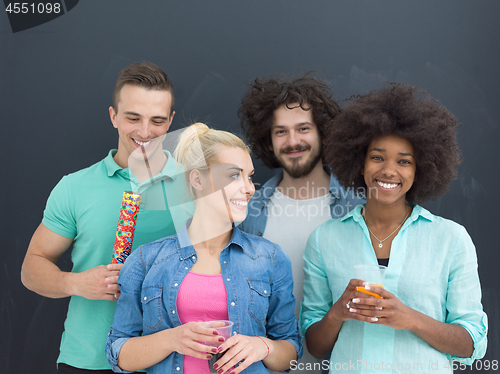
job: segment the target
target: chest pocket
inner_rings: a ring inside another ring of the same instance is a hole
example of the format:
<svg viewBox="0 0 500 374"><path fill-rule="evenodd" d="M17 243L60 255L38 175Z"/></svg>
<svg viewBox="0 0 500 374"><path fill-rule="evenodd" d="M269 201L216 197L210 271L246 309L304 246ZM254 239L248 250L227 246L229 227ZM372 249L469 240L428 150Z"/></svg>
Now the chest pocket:
<svg viewBox="0 0 500 374"><path fill-rule="evenodd" d="M141 300L143 311L143 322L146 327L152 330L154 330L159 326L162 321L162 312L161 314L162 306L162 287L147 287L142 289L141 296Z"/></svg>
<svg viewBox="0 0 500 374"><path fill-rule="evenodd" d="M247 280L249 285L250 297L250 301L249 312L252 317L258 322L263 322L266 318L268 310L269 305L270 289L270 283L265 281Z"/></svg>

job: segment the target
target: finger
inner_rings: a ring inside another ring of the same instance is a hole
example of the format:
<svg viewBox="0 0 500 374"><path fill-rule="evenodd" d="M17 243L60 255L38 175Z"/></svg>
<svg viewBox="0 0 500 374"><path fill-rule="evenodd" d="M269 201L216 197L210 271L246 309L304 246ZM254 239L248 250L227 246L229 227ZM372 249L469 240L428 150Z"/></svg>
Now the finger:
<svg viewBox="0 0 500 374"><path fill-rule="evenodd" d="M394 297L394 295L385 289L380 287L378 287L371 285L367 285L365 288L367 291L372 292L379 295L384 298L389 298Z"/></svg>
<svg viewBox="0 0 500 374"><path fill-rule="evenodd" d="M120 292L120 287L116 284L109 284L105 287L107 287L108 293L112 293L114 294L118 292Z"/></svg>
<svg viewBox="0 0 500 374"><path fill-rule="evenodd" d="M118 281L118 277L117 275L115 276L109 276L105 278L105 282L111 284L116 284Z"/></svg>
<svg viewBox="0 0 500 374"><path fill-rule="evenodd" d="M222 344L218 348L218 352L224 355L216 362L218 369L218 371L223 370L222 372L227 371L231 366L228 364L232 357L239 353L241 349L237 344L239 341L239 335L235 335ZM237 362L232 365L235 366Z"/></svg>
<svg viewBox="0 0 500 374"><path fill-rule="evenodd" d="M223 352L227 350L233 346L237 344L240 339L240 335L235 335L226 340L218 347L218 351L221 352Z"/></svg>
<svg viewBox="0 0 500 374"><path fill-rule="evenodd" d="M189 345L189 347L199 352L205 352L209 354L213 354L214 355L218 353L218 347L212 345L200 343L199 341L193 341L193 343Z"/></svg>
<svg viewBox="0 0 500 374"><path fill-rule="evenodd" d="M373 316L366 316L361 313L361 311L355 310L351 310L351 319L355 319L360 321L372 323L376 323L379 322L379 317Z"/></svg>
<svg viewBox="0 0 500 374"><path fill-rule="evenodd" d="M117 271L119 272L123 266L123 264L110 264L106 265L107 270L113 271Z"/></svg>
<svg viewBox="0 0 500 374"><path fill-rule="evenodd" d="M214 356L213 355L209 353L202 350L200 350L192 349L191 347L187 347L186 350L185 355L188 355L197 358L205 360L208 360L212 358Z"/></svg>
<svg viewBox="0 0 500 374"><path fill-rule="evenodd" d="M202 323L196 323L191 327L191 331L195 332L194 340L200 341L204 343L215 345L217 346L225 342L225 338L223 336L219 336L217 330L212 328L208 328L202 325Z"/></svg>
<svg viewBox="0 0 500 374"><path fill-rule="evenodd" d="M239 355L240 352L235 350L236 349L232 348L224 353L224 355L214 364L214 368L217 367L217 373L224 373L232 371L238 363L244 359L243 357L239 358L238 359Z"/></svg>
<svg viewBox="0 0 500 374"><path fill-rule="evenodd" d="M227 372L231 371L231 373L238 363L239 364L238 368L242 365L244 365L246 360L247 362L247 367L250 363L254 362L248 357L250 352L246 352L242 350L240 350L237 354L233 355L231 354L231 350L229 350L226 354L225 356L232 356L230 360L225 363L226 364L221 367L221 369Z"/></svg>
<svg viewBox="0 0 500 374"><path fill-rule="evenodd" d="M359 279L352 279L349 281L348 288L351 290L356 289L356 287L364 286L369 283Z"/></svg>
<svg viewBox="0 0 500 374"><path fill-rule="evenodd" d="M105 294L104 294L100 297L97 299L100 300L115 301L116 299L114 294L112 293L107 293Z"/></svg>
<svg viewBox="0 0 500 374"><path fill-rule="evenodd" d="M368 297L370 298L355 298L351 300L351 304L354 308L365 309L370 309L383 308L387 303L385 300L372 297Z"/></svg>

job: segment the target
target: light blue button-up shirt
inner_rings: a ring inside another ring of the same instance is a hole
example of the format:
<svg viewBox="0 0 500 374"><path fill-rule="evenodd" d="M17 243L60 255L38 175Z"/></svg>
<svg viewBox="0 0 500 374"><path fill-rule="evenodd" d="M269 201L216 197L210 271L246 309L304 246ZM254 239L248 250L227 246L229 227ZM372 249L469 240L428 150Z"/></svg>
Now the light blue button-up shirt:
<svg viewBox="0 0 500 374"><path fill-rule="evenodd" d="M412 213L392 242L390 261L386 274L384 287L407 306L442 322L461 325L469 332L474 343L474 352L470 358L458 358L438 351L412 332L405 330L396 330L387 326L372 324L352 319L343 323L331 356L330 373L372 373L389 372L452 373L451 360L458 360L468 364L484 356L487 344L487 317L481 306L481 289L479 281L475 248L470 237L462 226L432 214L420 206L415 206ZM378 264L371 242L369 233L359 206L342 218L328 221L319 227L310 235L304 255L305 265L304 300L301 306L301 325L303 333L314 323L319 322L344 291L350 279L354 278L353 266L357 264Z"/></svg>
<svg viewBox="0 0 500 374"><path fill-rule="evenodd" d="M298 357L302 357L302 341L297 319L294 314L295 299L292 294L293 280L290 260L280 247L262 238L242 232L235 227L230 241L220 254L220 260L222 276L227 291L229 320L234 322L233 333L251 336L266 336L273 340L287 340L296 348ZM118 357L123 344L132 337L151 334L181 325L177 310L176 300L181 283L198 258L185 227L177 234L140 247L130 255L120 272L119 281L121 295L117 303L115 318L110 330L106 346L108 361L116 372L124 372L117 365ZM183 373L183 355L174 352L162 361L148 369L148 373ZM243 371L249 373L269 373L260 360Z"/></svg>

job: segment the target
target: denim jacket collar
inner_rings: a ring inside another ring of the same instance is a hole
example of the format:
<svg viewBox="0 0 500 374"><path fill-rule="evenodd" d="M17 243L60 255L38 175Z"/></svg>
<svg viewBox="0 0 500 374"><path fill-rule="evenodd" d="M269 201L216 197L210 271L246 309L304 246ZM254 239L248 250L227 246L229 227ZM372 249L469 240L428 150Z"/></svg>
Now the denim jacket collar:
<svg viewBox="0 0 500 374"><path fill-rule="evenodd" d="M196 251L193 246L191 242L187 232L187 228L190 224L192 219L189 219L186 223L180 230L177 235L179 248L180 261L185 259L196 255ZM228 244L223 249L229 248L231 244L235 244L237 246L245 253L251 257L255 256L257 253L253 246L243 246L243 235L247 235L237 227L233 223L233 230L231 238Z"/></svg>

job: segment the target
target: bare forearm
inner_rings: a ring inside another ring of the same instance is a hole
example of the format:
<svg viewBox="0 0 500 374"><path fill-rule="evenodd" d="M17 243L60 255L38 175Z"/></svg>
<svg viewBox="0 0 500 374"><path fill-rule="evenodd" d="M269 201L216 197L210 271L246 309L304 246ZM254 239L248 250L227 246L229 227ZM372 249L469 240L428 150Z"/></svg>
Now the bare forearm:
<svg viewBox="0 0 500 374"><path fill-rule="evenodd" d="M30 290L46 297L55 298L61 298L71 296L71 289L70 285L73 274L61 271L57 265L45 258L34 254L28 254L26 257L22 266L21 275L21 279L24 286Z"/></svg>
<svg viewBox="0 0 500 374"><path fill-rule="evenodd" d="M334 317L331 309L323 318L322 320L310 326L307 331L305 336L308 350L313 356L319 359L323 358L327 353L331 352L336 342L342 325L342 321L335 318Z"/></svg>
<svg viewBox="0 0 500 374"><path fill-rule="evenodd" d="M410 330L413 332L437 350L444 353L459 357L470 357L474 350L474 346L473 341L469 333L463 327L459 325L440 322L426 315L415 311L415 326Z"/></svg>
<svg viewBox="0 0 500 374"><path fill-rule="evenodd" d="M266 338L262 338L269 347L269 354L263 361L264 365L269 369L275 371L281 371L289 369L291 366L291 361L297 359L297 354L296 350L293 345L289 342L285 340L274 341Z"/></svg>
<svg viewBox="0 0 500 374"><path fill-rule="evenodd" d="M168 345L172 340L170 333L171 330L167 329L154 334L131 338L122 346L118 360L118 365L122 370L133 371L145 369L158 363L173 353L174 349Z"/></svg>

